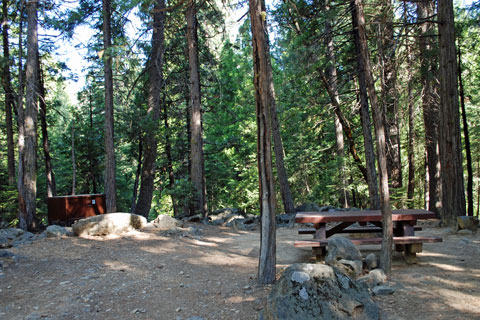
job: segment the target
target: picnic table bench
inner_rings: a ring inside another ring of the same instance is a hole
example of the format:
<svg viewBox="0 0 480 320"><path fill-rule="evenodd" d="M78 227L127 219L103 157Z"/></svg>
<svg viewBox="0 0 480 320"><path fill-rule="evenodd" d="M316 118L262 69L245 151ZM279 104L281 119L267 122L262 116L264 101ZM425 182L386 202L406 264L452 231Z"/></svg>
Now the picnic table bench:
<svg viewBox="0 0 480 320"><path fill-rule="evenodd" d="M294 242L294 247L312 247L314 254L319 261L324 258L330 237L338 233L382 233L382 216L380 210L358 210L354 211L305 212L296 213L295 223L313 223L314 228L304 228L299 230L299 234L313 234L313 240L298 240ZM436 218L435 214L429 211L417 209L401 209L399 210L392 210L392 220L394 224L393 235L394 233L393 241L396 250L405 254L407 262L415 263L416 254L422 251L424 243L442 242L442 238L438 237L424 236L416 236L414 232L422 229L416 225L418 220ZM364 245L381 244L382 240L380 236L355 239L350 239L356 245ZM328 228L327 223L337 223ZM352 227L356 223L360 224L360 227Z"/></svg>

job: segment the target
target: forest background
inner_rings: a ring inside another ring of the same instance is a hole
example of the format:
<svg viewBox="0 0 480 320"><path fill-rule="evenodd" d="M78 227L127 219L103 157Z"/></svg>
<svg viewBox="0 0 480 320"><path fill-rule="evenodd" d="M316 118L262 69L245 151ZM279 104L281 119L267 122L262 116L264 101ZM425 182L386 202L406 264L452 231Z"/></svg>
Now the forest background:
<svg viewBox="0 0 480 320"><path fill-rule="evenodd" d="M38 146L35 159L37 169L35 202L37 217L46 224L46 196L105 192L106 166L109 148L105 147L106 61L112 61L113 108L116 212L138 212L140 201L149 202L142 214L153 218L162 212L180 217L235 206L246 213L259 214L256 123L251 30L246 3L225 3L217 1L163 2L163 8L154 7L163 1L49 1L38 1L38 117ZM372 185L375 170L374 144L367 139L375 136L373 125L365 123L366 113L359 76L350 1L301 1L275 2L265 14L271 33L270 45L281 148L276 143L274 158L277 164L282 154L291 200L289 204L280 188L286 184L276 179L278 212L292 212L292 206L310 202L337 207L378 207L378 191ZM438 110L439 93L436 9L433 1L403 1L369 0L364 3L368 40L376 85L388 133L389 177L392 206L396 208L409 207L437 210L432 183L432 161L431 130L439 134ZM2 225L18 224L18 175L19 107L22 96L27 58L21 47L28 47L26 2L2 0L3 35L1 115L0 130L0 212ZM455 20L460 96L464 104L462 127L462 169L465 183L466 213L479 215L480 206L480 54L480 2L455 4ZM191 170L197 161L192 158L194 128L192 124L193 87L189 31L197 32L199 104L201 108L202 176L204 190L199 191ZM84 84L74 99L68 92L67 85L74 78L63 57L56 54L64 42L71 42L78 27L91 29L92 35L84 45ZM159 87L152 89L151 61L155 55L152 25L163 32L163 46L159 48L162 65ZM151 200L140 200L141 183L152 178ZM105 45L105 2L112 6L109 12L111 44ZM159 91L159 108L154 116L149 105L151 90ZM153 167L145 168L152 142L158 147ZM232 31L232 11L242 12L239 29ZM129 19L139 28L132 34ZM275 176L280 176L281 166L274 166ZM430 95L425 94L427 85L435 88ZM207 196L201 206L198 198L203 193ZM187 22L192 13L195 21Z"/></svg>

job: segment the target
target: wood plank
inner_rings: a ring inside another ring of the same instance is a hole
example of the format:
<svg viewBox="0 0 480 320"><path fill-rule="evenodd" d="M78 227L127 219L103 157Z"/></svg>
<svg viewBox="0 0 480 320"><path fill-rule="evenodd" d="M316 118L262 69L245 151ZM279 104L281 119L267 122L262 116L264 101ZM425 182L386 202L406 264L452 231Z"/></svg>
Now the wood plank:
<svg viewBox="0 0 480 320"><path fill-rule="evenodd" d="M382 229L378 227L349 227L342 230L334 232L336 233L373 233L382 232ZM315 228L302 228L298 230L298 234L315 234ZM414 230L417 231L421 231L422 227L418 226L414 226ZM327 232L331 230L330 228Z"/></svg>
<svg viewBox="0 0 480 320"><path fill-rule="evenodd" d="M440 237L415 236L409 236L405 237L393 237L394 244L406 244L429 243L434 243L441 242L444 240ZM324 247L328 245L328 240L319 240L314 239L310 240L298 240L294 242L294 247ZM366 238L364 239L349 239L356 245L368 245L381 244L382 240L381 238Z"/></svg>
<svg viewBox="0 0 480 320"><path fill-rule="evenodd" d="M319 212L298 212L295 218L295 222L300 223L317 223L340 222L380 222L382 218L380 210L360 210L356 211L341 211ZM435 213L429 211L418 209L401 209L392 211L392 221L415 221L419 219L432 219L436 218Z"/></svg>

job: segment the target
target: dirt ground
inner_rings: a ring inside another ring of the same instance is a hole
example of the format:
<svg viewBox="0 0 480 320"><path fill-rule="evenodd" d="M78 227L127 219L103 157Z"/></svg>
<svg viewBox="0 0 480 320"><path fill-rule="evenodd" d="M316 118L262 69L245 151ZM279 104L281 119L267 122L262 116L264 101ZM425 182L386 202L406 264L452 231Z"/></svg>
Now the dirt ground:
<svg viewBox="0 0 480 320"><path fill-rule="evenodd" d="M4 263L5 278L0 278L0 319L201 319L256 319L271 288L256 286L256 273L259 249L259 231L238 231L225 227L191 224L201 230L198 236L166 236L160 230L136 231L117 236L48 238L20 247L8 249L19 257L16 261ZM444 228L425 227L419 234L442 236L444 243L424 244L424 252L418 255L418 265L407 265L400 254L395 254L393 272L389 280L397 285L397 291L391 295L374 297L381 309L383 319L480 319L480 235L455 234ZM299 238L296 229L279 228L277 232L277 260L278 272L291 264L299 262L313 262L310 249L293 248L293 240ZM376 247L362 248L365 255Z"/></svg>

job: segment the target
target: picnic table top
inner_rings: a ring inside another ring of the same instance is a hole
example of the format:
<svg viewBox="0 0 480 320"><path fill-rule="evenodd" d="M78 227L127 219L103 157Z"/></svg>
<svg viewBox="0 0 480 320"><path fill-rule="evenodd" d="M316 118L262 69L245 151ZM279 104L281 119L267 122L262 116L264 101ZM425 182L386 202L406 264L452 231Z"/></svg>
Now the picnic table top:
<svg viewBox="0 0 480 320"><path fill-rule="evenodd" d="M381 210L357 210L353 211L340 211L318 212L298 212L295 218L295 222L300 223L316 223L339 222L374 222L382 220ZM392 210L392 221L415 221L419 219L432 219L436 218L435 212L419 209L400 209L398 210Z"/></svg>

